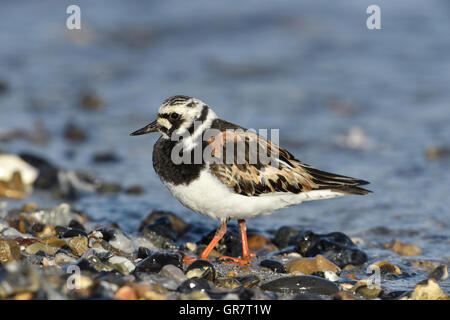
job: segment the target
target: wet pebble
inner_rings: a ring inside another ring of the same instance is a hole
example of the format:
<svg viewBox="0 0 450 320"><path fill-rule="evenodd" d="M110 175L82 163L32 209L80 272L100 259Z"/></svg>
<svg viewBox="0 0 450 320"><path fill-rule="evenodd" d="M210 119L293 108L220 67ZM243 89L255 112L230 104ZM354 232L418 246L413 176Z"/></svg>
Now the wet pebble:
<svg viewBox="0 0 450 320"><path fill-rule="evenodd" d="M316 234L311 231L304 231L299 234L296 241L297 250L305 257L313 257L319 254L329 260L340 268L342 268L348 265L361 265L368 260L367 255L355 245L349 237L342 233L336 232L325 234Z"/></svg>
<svg viewBox="0 0 450 320"><path fill-rule="evenodd" d="M323 295L331 295L339 291L337 285L332 282L319 277L313 276L292 276L280 278L266 283L261 286L261 289L271 291L291 294L300 293L309 293Z"/></svg>
<svg viewBox="0 0 450 320"><path fill-rule="evenodd" d="M153 272L155 273L160 272L161 268L166 265L171 264L181 269L182 265L181 257L179 254L166 252L155 252L148 257L142 260L136 264L136 272Z"/></svg>
<svg viewBox="0 0 450 320"><path fill-rule="evenodd" d="M191 278L193 279L188 279L181 284L178 288L177 290L181 293L187 294L191 293L195 291L206 291L211 289L211 287L209 283L206 279L200 278Z"/></svg>
<svg viewBox="0 0 450 320"><path fill-rule="evenodd" d="M201 278L206 279L212 281L214 281L216 276L216 271L214 267L209 261L203 260L196 260L190 264L186 270L186 277L190 279L195 278Z"/></svg>
<svg viewBox="0 0 450 320"><path fill-rule="evenodd" d="M178 237L170 222L170 219L167 217L160 217L152 223L148 225L143 228L142 233L145 237L157 246L164 249L175 249L178 247L172 242Z"/></svg>
<svg viewBox="0 0 450 320"><path fill-rule="evenodd" d="M294 245L299 233L300 229L295 227L288 226L284 226L280 228L277 231L273 240L273 242L278 248L283 249L291 245Z"/></svg>
<svg viewBox="0 0 450 320"><path fill-rule="evenodd" d="M400 255L409 256L414 256L421 255L422 253L422 249L416 245L402 242L397 240L395 240L393 246L392 244L391 250L395 252ZM388 247L390 246L388 243Z"/></svg>
<svg viewBox="0 0 450 320"><path fill-rule="evenodd" d="M430 272L429 277L434 279L438 281L443 281L447 279L448 279L449 275L448 274L448 269L446 265L440 265L438 266Z"/></svg>
<svg viewBox="0 0 450 320"><path fill-rule="evenodd" d="M378 268L382 274L386 274L390 273L400 275L402 274L402 272L398 266L391 263L387 261L379 261L372 264L368 267L371 270L375 270Z"/></svg>
<svg viewBox="0 0 450 320"><path fill-rule="evenodd" d="M248 246L250 250L259 250L261 249L269 243L269 240L265 237L262 235L252 235L248 236Z"/></svg>
<svg viewBox="0 0 450 320"><path fill-rule="evenodd" d="M291 261L285 266L287 273L299 273L309 275L314 273L319 272L331 271L335 273L340 271L340 268L327 259L321 255L317 255L316 257L312 258L303 258Z"/></svg>
<svg viewBox="0 0 450 320"><path fill-rule="evenodd" d="M21 256L20 249L16 242L13 240L0 239L0 262L3 263L7 263L13 261L20 260Z"/></svg>
<svg viewBox="0 0 450 320"><path fill-rule="evenodd" d="M280 273L286 273L286 270L282 263L278 261L269 259L265 259L260 262L260 266L272 270L273 272Z"/></svg>
<svg viewBox="0 0 450 320"><path fill-rule="evenodd" d="M165 217L169 219L172 229L176 232L178 236L182 236L189 230L190 226L189 224L172 212L168 211L154 210L141 222L138 231L142 232L146 226L152 224L160 218Z"/></svg>
<svg viewBox="0 0 450 320"><path fill-rule="evenodd" d="M414 300L448 300L450 299L449 295L442 290L439 285L435 279L428 279L418 283L414 288L413 292L401 299Z"/></svg>
<svg viewBox="0 0 450 320"><path fill-rule="evenodd" d="M179 283L181 283L188 279L187 278L183 271L179 268L171 264L169 264L162 267L160 273L165 276L172 279L176 280Z"/></svg>
<svg viewBox="0 0 450 320"><path fill-rule="evenodd" d="M81 256L89 249L88 246L88 238L84 236L77 236L70 239L68 245L69 247L76 256Z"/></svg>

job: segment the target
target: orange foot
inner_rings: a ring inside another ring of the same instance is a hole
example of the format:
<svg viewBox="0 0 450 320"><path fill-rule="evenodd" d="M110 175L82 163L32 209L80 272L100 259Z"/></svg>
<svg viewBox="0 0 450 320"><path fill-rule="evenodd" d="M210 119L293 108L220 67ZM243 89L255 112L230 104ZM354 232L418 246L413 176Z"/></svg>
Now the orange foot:
<svg viewBox="0 0 450 320"><path fill-rule="evenodd" d="M256 256L255 254L251 254L250 256L242 258L238 258L227 256L222 256L217 259L220 260L227 260L223 262L225 263L228 264L233 264L243 266L251 265L252 263L251 258Z"/></svg>

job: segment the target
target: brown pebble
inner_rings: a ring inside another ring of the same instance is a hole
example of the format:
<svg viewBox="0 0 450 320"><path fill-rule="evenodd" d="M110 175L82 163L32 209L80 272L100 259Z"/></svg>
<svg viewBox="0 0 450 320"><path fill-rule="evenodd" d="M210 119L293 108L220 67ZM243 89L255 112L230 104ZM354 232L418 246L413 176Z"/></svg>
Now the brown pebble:
<svg viewBox="0 0 450 320"><path fill-rule="evenodd" d="M422 253L422 249L416 245L400 242L402 241L395 240L394 244L391 249L393 251L400 255L409 256L414 256L421 255Z"/></svg>
<svg viewBox="0 0 450 320"><path fill-rule="evenodd" d="M135 290L131 287L127 285L125 285L117 290L114 296L114 299L121 300L137 300L138 298L138 296Z"/></svg>
<svg viewBox="0 0 450 320"><path fill-rule="evenodd" d="M449 300L450 298L440 287L435 279L429 279L418 283L415 287L408 300ZM409 298L404 298L407 299Z"/></svg>
<svg viewBox="0 0 450 320"><path fill-rule="evenodd" d="M285 265L287 273L297 273L299 272L306 275L309 275L316 272L332 271L336 273L340 271L340 268L327 259L321 255L317 255L316 257L312 258L303 258L292 261Z"/></svg>
<svg viewBox="0 0 450 320"><path fill-rule="evenodd" d="M268 239L265 237L261 235L252 235L248 237L248 246L250 250L258 250L262 248L268 243Z"/></svg>
<svg viewBox="0 0 450 320"><path fill-rule="evenodd" d="M398 266L391 263L387 261L379 261L370 265L369 268L372 269L379 268L381 273L385 274L390 273L400 275L403 273L402 272Z"/></svg>
<svg viewBox="0 0 450 320"><path fill-rule="evenodd" d="M69 246L72 251L75 255L80 256L85 252L88 250L88 241L87 237L82 236L78 236L70 239L69 244Z"/></svg>
<svg viewBox="0 0 450 320"><path fill-rule="evenodd" d="M20 260L21 258L20 249L16 242L13 240L0 239L0 263L7 263L13 261Z"/></svg>

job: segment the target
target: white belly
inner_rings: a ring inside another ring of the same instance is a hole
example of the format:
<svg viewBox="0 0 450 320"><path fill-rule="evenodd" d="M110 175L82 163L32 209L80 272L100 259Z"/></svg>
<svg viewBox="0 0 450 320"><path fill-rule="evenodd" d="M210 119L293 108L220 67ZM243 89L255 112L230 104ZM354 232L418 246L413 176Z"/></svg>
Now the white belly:
<svg viewBox="0 0 450 320"><path fill-rule="evenodd" d="M344 194L327 190L319 190L296 194L286 193L282 192L257 196L244 196L236 193L214 176L206 170L201 173L199 178L188 185L175 185L168 183L165 184L174 196L184 205L192 210L216 219L245 219L268 214L280 209L298 204L304 201L329 198L340 196Z"/></svg>

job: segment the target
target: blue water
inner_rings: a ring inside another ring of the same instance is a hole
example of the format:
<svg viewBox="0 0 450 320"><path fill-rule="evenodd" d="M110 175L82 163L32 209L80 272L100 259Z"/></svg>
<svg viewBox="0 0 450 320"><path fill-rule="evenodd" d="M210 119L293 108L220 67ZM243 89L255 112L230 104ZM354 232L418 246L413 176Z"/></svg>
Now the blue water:
<svg viewBox="0 0 450 320"><path fill-rule="evenodd" d="M381 8L382 30L367 30L366 25L366 9L373 1L358 0L330 1L206 1L175 1L77 1L82 13L82 31L66 30L66 8L72 1L44 1L2 2L0 14L0 79L8 83L11 90L0 96L0 129L29 129L39 120L52 136L46 145L37 145L21 140L0 144L0 149L12 153L22 151L36 152L66 169L84 170L103 180L129 185L141 184L147 192L140 196L121 194L85 196L74 204L99 223L116 222L127 231L135 231L139 221L154 209L172 210L190 222L200 222L214 228L217 222L191 212L174 200L155 175L151 163L152 147L158 136L130 137L130 132L152 121L162 100L174 94L194 95L206 102L223 118L249 128L279 128L281 144L304 162L325 170L368 180L373 194L363 197L351 197L307 203L250 221L249 227L264 230L276 229L283 225L303 225L318 231L340 231L363 238L366 249L373 242L379 246L395 238L417 244L425 250L421 259L434 259L449 264L450 178L450 159L431 161L423 155L429 145L450 146L450 1L375 1ZM80 92L95 91L105 102L105 107L99 112L86 112L77 107ZM85 129L90 139L87 143L71 144L64 140L62 130L69 119ZM360 128L370 142L356 149L342 145L340 137L348 134L351 128ZM121 163L95 166L90 160L94 152L112 150L122 158ZM59 202L44 193L34 193L28 200L49 207ZM371 231L380 225L391 229L393 233L382 237ZM14 201L8 201L10 208L19 205ZM74 152L74 158L67 157L67 152Z"/></svg>

